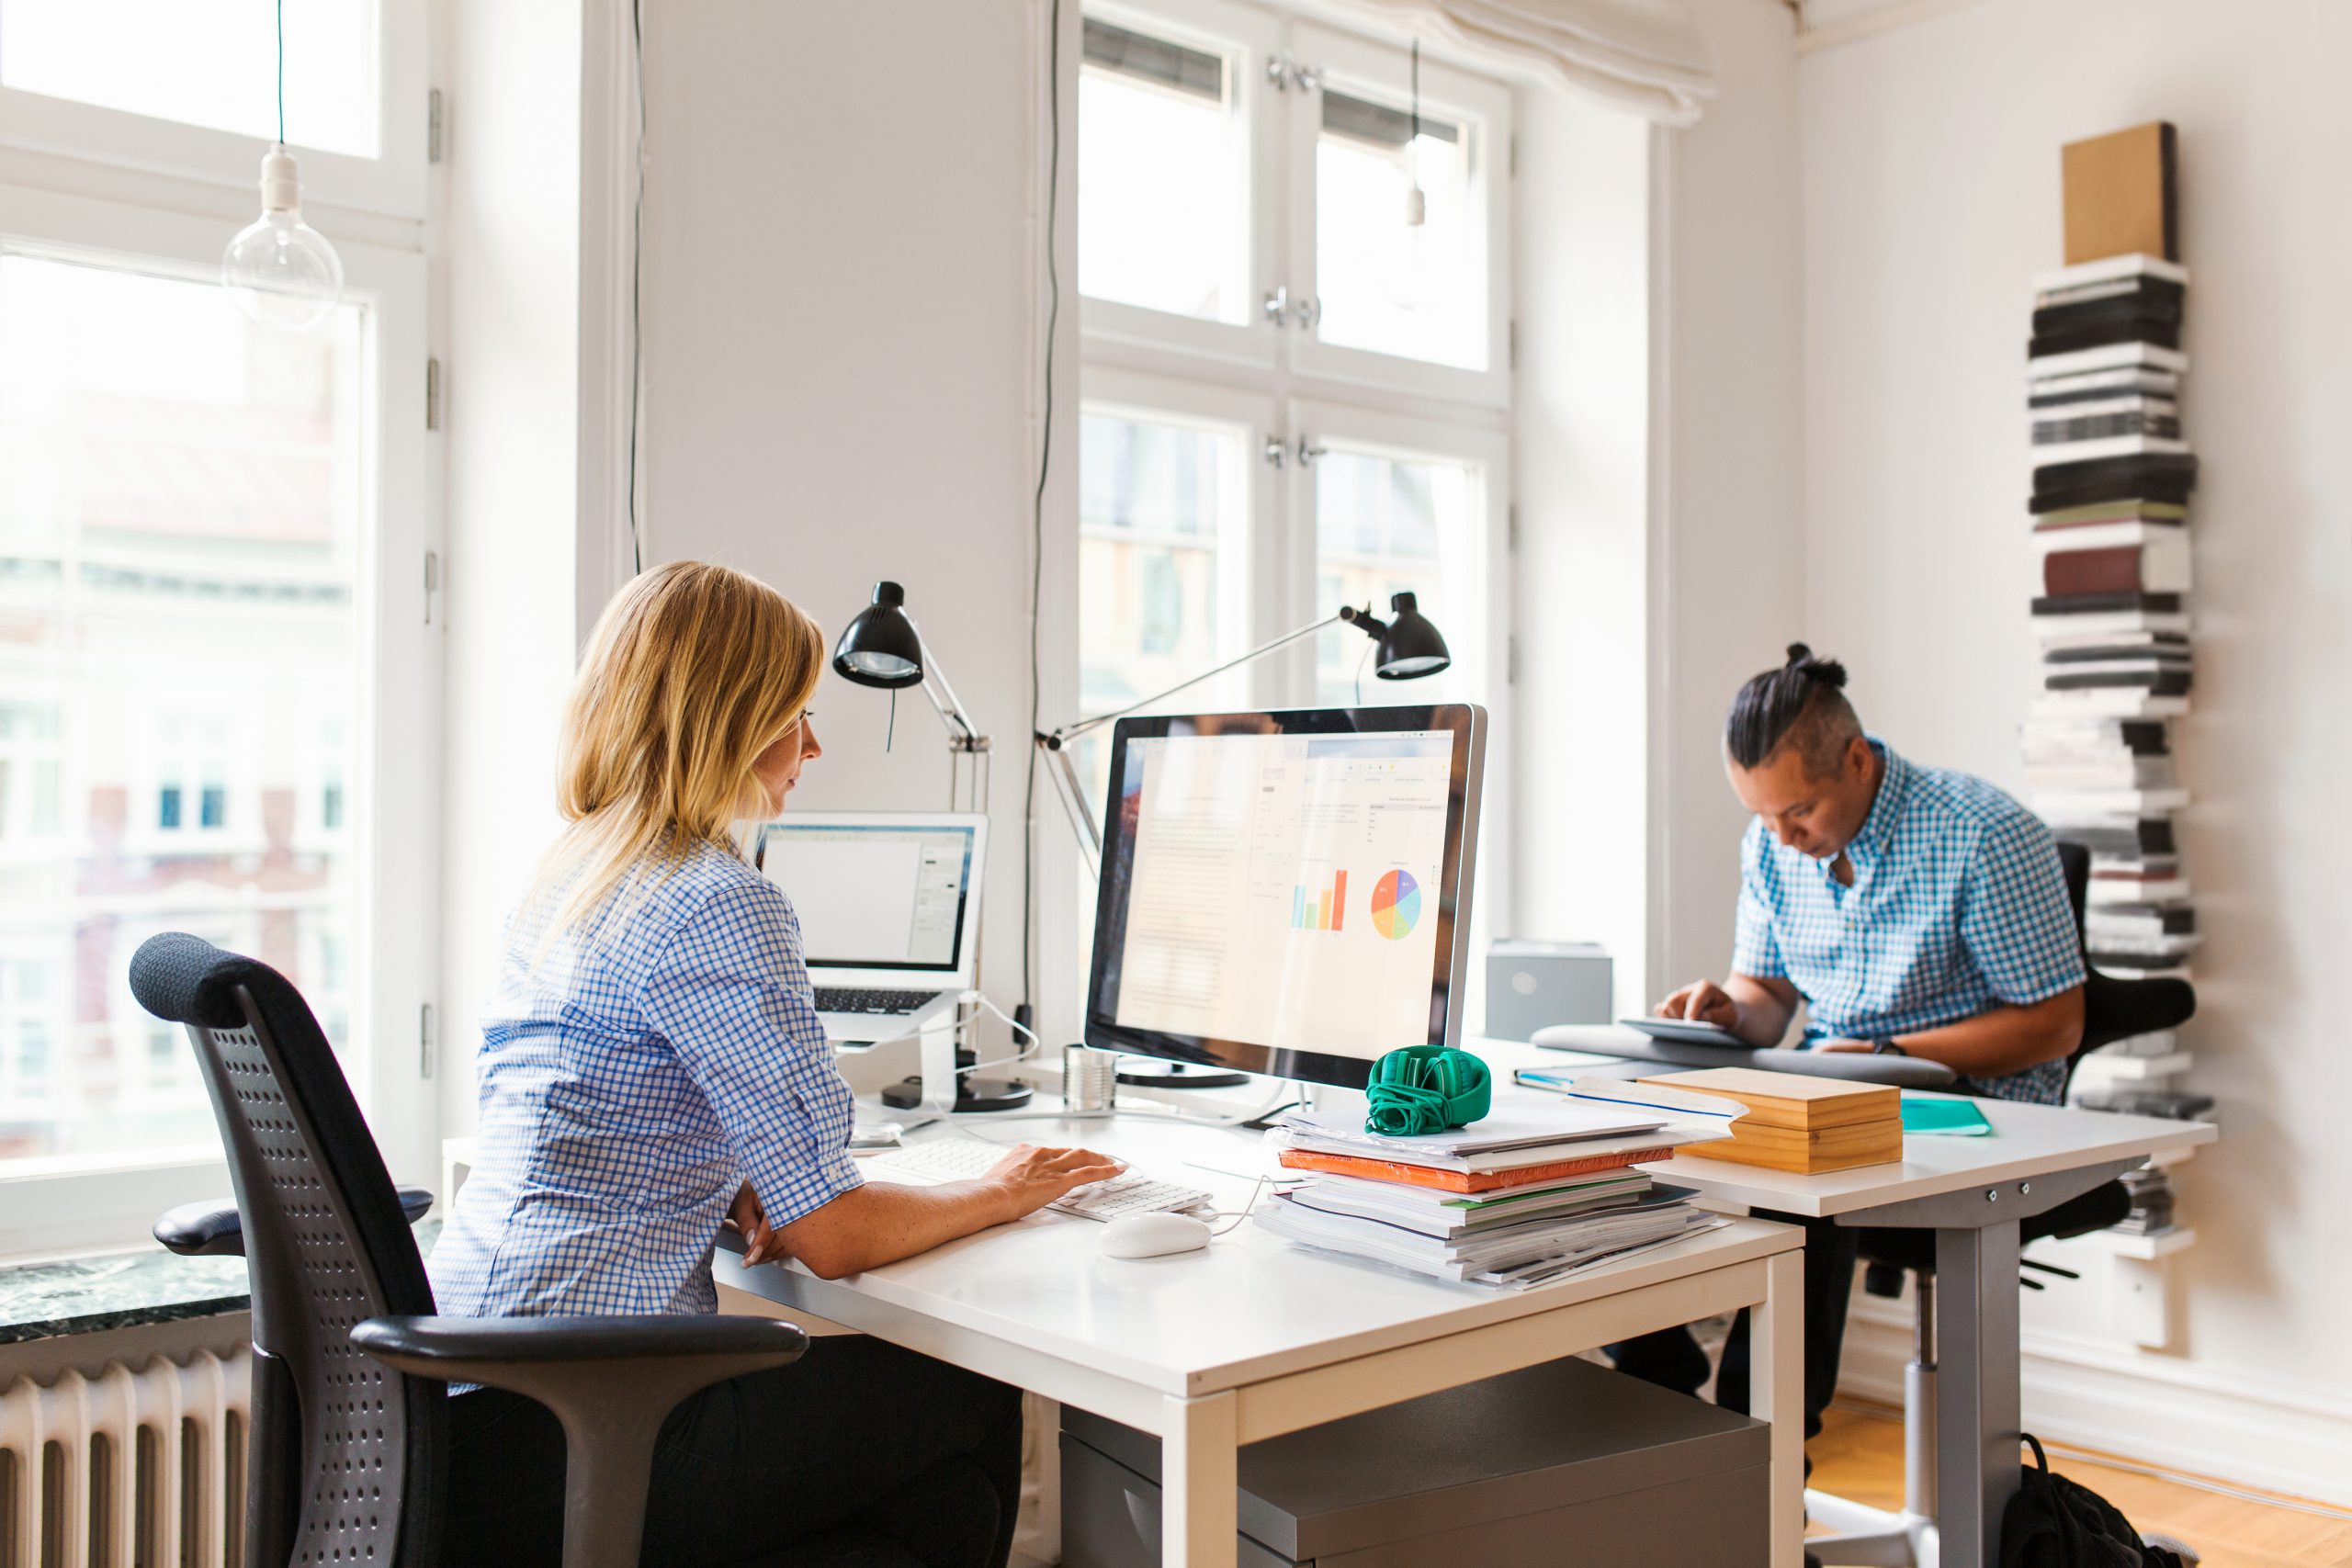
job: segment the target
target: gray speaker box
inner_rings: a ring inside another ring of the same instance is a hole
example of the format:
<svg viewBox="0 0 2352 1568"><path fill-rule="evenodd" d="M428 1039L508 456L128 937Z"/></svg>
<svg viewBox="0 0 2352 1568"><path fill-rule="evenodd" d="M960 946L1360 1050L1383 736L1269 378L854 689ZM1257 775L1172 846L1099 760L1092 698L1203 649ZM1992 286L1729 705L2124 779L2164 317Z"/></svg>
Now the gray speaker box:
<svg viewBox="0 0 2352 1568"><path fill-rule="evenodd" d="M1613 1021L1613 967L1609 954L1598 943L1503 940L1492 942L1488 948L1486 1036L1528 1042L1537 1030L1555 1024L1604 1024Z"/></svg>

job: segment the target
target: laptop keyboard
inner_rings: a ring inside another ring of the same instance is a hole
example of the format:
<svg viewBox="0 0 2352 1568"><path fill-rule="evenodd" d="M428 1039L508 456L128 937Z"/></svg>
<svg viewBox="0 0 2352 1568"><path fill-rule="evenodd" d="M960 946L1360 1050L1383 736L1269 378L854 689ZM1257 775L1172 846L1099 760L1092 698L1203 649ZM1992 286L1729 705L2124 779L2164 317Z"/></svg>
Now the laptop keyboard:
<svg viewBox="0 0 2352 1568"><path fill-rule="evenodd" d="M901 1015L912 1014L932 1002L940 994L937 990L921 991L817 987L814 993L815 1008L820 1012L840 1014Z"/></svg>

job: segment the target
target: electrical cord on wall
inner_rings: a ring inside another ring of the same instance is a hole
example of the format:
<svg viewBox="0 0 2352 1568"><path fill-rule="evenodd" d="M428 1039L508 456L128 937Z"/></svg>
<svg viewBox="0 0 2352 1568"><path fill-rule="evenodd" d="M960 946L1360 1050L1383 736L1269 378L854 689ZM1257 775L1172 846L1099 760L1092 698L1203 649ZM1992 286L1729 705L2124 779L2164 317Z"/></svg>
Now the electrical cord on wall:
<svg viewBox="0 0 2352 1568"><path fill-rule="evenodd" d="M643 571L644 558L637 503L641 382L641 287L643 214L646 186L647 103L645 91L642 0L631 0L633 69L638 114L635 186L633 203L629 330L631 352L627 476L627 517L634 572Z"/></svg>
<svg viewBox="0 0 2352 1568"><path fill-rule="evenodd" d="M1057 256L1060 168L1059 0L1051 0L1049 14L1048 78L1049 130L1046 245L1048 304L1043 368L1043 416L1037 478L1033 491L1029 640L1030 675L1029 730L1033 738L1038 733L1041 716L1041 656L1039 635L1042 605L1043 505L1050 468L1054 408L1054 357L1060 304ZM1034 929L1035 785L1038 750L1034 740L1027 748L1023 798L1023 869L1022 998L1014 1012L1024 1031L1034 1023Z"/></svg>

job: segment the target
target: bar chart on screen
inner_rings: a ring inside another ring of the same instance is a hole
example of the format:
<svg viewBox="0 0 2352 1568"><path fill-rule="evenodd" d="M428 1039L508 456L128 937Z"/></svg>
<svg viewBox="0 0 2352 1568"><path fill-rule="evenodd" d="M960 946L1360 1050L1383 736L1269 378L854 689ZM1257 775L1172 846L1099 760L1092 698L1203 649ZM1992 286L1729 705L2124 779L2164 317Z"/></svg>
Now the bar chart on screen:
<svg viewBox="0 0 2352 1568"><path fill-rule="evenodd" d="M1295 886L1292 925L1294 929L1337 932L1344 930L1347 872L1338 869L1328 881L1312 886L1304 883Z"/></svg>

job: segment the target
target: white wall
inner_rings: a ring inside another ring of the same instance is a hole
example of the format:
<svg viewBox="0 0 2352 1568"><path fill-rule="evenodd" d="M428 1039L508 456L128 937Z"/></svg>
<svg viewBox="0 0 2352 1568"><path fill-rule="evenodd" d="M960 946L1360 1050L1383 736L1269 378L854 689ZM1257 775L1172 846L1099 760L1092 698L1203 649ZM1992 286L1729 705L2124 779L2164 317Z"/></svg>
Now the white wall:
<svg viewBox="0 0 2352 1568"><path fill-rule="evenodd" d="M2352 1143L2341 1132L2352 1086L2336 975L2352 945L2342 798L2352 746L2335 715L2352 609L2352 543L2334 511L2335 436L2352 422L2352 331L2342 296L2352 186L2351 8L2272 0L2221 6L2194 0L1989 0L1807 58L1804 69L1808 622L1817 645L1849 660L1864 716L1914 756L2018 783L2014 728L2034 688L2022 387L2031 275L2062 262L2059 147L2066 141L2163 117L2179 127L2182 254L2190 266L2183 423L2204 465L2194 504L2197 712L2176 728L2195 805L2185 818L2185 851L2200 896L2196 1088L2216 1094L2225 1137L2177 1173L2184 1219L2199 1226L2199 1245L2177 1261L2182 1332L2171 1355L2119 1352L2077 1309L2096 1290L2061 1286L2028 1305L2042 1359L2028 1379L2028 1422L2051 1410L2068 1359L2182 1393L2118 1438L2208 1468L2343 1498L2352 1469L2352 1264L2342 1200L2352 1188ZM2233 1427L2181 1418L2190 1395L2220 1392L2266 1411Z"/></svg>
<svg viewBox="0 0 2352 1568"><path fill-rule="evenodd" d="M1020 994L1020 818L1027 730L1028 487L1035 480L1031 109L1039 79L1025 7L876 0L830 8L712 0L647 11L649 161L644 264L648 560L717 559L766 580L837 635L879 578L898 579L933 652L996 749L983 961L988 992L1008 1009ZM900 694L892 750L884 751L891 697L828 675L812 705L825 756L808 766L794 801L800 808L945 809L949 763L943 728L918 692ZM1065 308L1057 469L1064 483L1073 476L1075 310Z"/></svg>
<svg viewBox="0 0 2352 1568"><path fill-rule="evenodd" d="M558 826L553 799L555 728L574 661L579 511L582 22L579 7L477 6L448 0L435 12L435 79L447 103L448 161L435 175L436 336L444 364L447 537L442 604L446 631L442 964L438 1079L445 1135L471 1128L479 1012L501 952L503 917Z"/></svg>
<svg viewBox="0 0 2352 1568"><path fill-rule="evenodd" d="M1664 439L1654 480L1649 677L1652 711L1652 989L1722 975L1730 958L1739 837L1746 825L1720 762L1723 715L1735 690L1803 633L1811 605L1803 552L1802 255L1797 172L1797 62L1791 13L1770 0L1694 0L1692 6L1715 53L1722 93L1694 129L1663 135L1660 253L1664 265L1657 373Z"/></svg>

